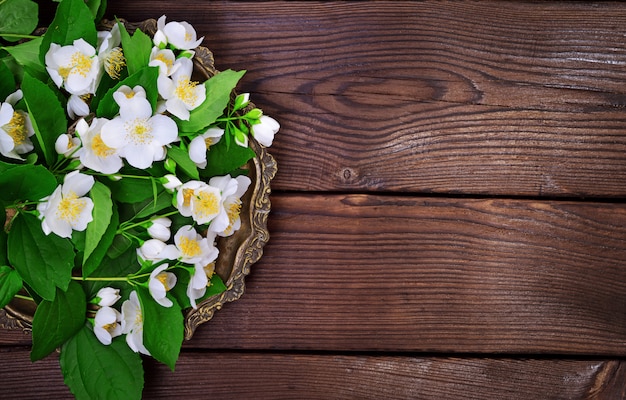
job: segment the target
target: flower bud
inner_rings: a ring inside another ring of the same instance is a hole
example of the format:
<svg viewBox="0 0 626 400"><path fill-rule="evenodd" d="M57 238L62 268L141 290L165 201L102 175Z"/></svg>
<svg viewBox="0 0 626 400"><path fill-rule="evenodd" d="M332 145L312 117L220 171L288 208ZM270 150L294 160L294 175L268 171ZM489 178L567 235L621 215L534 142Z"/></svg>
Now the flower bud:
<svg viewBox="0 0 626 400"><path fill-rule="evenodd" d="M151 226L147 228L148 233L153 239L157 239L165 242L169 240L171 235L169 227L171 226L172 222L169 218L164 217L153 220Z"/></svg>
<svg viewBox="0 0 626 400"><path fill-rule="evenodd" d="M95 300L99 306L104 307L109 307L115 304L121 297L119 294L119 289L108 287L104 287L97 292Z"/></svg>
<svg viewBox="0 0 626 400"><path fill-rule="evenodd" d="M175 175L169 174L159 179L159 180L166 190L171 191L177 190L183 184Z"/></svg>

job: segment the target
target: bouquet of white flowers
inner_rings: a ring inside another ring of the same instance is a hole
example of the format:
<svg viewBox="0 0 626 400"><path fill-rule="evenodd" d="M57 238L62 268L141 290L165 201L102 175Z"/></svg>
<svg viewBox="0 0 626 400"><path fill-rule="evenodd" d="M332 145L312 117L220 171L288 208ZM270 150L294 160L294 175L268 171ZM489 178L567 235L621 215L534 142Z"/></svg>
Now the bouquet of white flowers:
<svg viewBox="0 0 626 400"><path fill-rule="evenodd" d="M99 25L106 3L100 1L62 0L53 21L44 34L31 36L32 23L0 24L0 36L4 42L0 54L0 204L7 218L0 233L0 308L19 298L37 305L32 320L32 361L40 360L59 347L61 368L67 385L78 398L140 398L144 384L140 353L151 356L174 369L184 335L184 310L197 308L205 299L227 291L227 286L214 267L221 255L216 240L229 237L240 229L244 196L257 176L247 166L257 155L254 149L270 146L280 125L250 103L248 94L236 95L232 92L245 71L209 72L198 67L207 53L191 24L159 18L153 33L131 28L121 21L110 22L106 30ZM1 14L27 17L19 7L30 7L31 0L13 0L0 4Z"/></svg>

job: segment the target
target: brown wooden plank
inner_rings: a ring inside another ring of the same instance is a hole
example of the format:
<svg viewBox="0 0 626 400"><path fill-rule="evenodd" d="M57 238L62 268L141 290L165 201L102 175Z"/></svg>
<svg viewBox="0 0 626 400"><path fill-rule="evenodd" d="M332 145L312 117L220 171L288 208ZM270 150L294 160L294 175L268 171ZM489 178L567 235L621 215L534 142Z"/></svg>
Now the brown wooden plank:
<svg viewBox="0 0 626 400"><path fill-rule="evenodd" d="M271 240L260 263L253 268L244 297L220 311L208 325L201 326L189 345L194 347L268 349L429 351L438 352L548 353L626 355L626 206L622 204L455 199L413 199L391 196L321 196L275 195L270 223Z"/></svg>
<svg viewBox="0 0 626 400"><path fill-rule="evenodd" d="M546 196L626 196L626 85L626 3L547 2L369 2L200 2L188 0L173 2L137 1L110 1L110 14L141 19L167 14L171 19L189 20L206 39L205 43L214 51L218 68L248 69L240 90L252 92L259 105L284 125L273 149L280 166L274 188L289 190L363 190Z"/></svg>
<svg viewBox="0 0 626 400"><path fill-rule="evenodd" d="M617 361L589 360L543 360L413 357L374 355L359 356L333 355L211 353L182 353L175 372L151 360L146 360L146 385L143 398L228 399L382 399L399 399L414 398L427 399L458 398L487 400L492 399L621 399L623 395L614 385L625 378L623 364ZM72 397L63 383L56 354L33 364L29 361L27 349L0 351L3 361L0 365L0 379L3 384L3 393L10 394L12 399L64 399Z"/></svg>
<svg viewBox="0 0 626 400"><path fill-rule="evenodd" d="M281 195L273 197L273 211L269 223L271 238L261 262L254 266L243 298L219 311L211 322L200 327L187 347L220 349L282 349L342 351L387 351L551 354L626 355L626 204L500 200L410 198L394 196L340 195L325 196ZM0 334L0 343L28 344L28 336Z"/></svg>

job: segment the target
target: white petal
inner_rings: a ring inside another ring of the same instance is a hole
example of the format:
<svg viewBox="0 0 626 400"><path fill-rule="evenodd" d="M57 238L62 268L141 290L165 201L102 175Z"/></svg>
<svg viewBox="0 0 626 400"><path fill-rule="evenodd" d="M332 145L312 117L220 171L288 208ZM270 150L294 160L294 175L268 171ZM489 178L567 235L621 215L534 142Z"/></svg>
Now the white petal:
<svg viewBox="0 0 626 400"><path fill-rule="evenodd" d="M198 136L191 141L189 147L189 156L192 161L197 164L206 162L206 158L207 148L205 138L201 136Z"/></svg>

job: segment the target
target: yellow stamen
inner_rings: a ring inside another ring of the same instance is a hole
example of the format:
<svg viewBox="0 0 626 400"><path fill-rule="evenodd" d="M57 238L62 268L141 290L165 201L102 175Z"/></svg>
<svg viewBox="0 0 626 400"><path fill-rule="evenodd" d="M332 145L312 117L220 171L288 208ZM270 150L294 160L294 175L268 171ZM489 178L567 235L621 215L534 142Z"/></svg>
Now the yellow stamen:
<svg viewBox="0 0 626 400"><path fill-rule="evenodd" d="M185 207L189 207L191 199L194 193L195 192L191 189L183 189L183 206Z"/></svg>
<svg viewBox="0 0 626 400"><path fill-rule="evenodd" d="M241 202L238 198L232 203L230 204L226 210L229 219L229 223L228 227L224 230L224 234L228 235L232 233L233 227L235 222L240 215L241 209Z"/></svg>
<svg viewBox="0 0 626 400"><path fill-rule="evenodd" d="M71 223L76 221L84 209L86 205L85 199L79 198L74 192L70 192L61 199L60 203L56 213L59 218L63 220Z"/></svg>
<svg viewBox="0 0 626 400"><path fill-rule="evenodd" d="M186 237L182 237L180 242L179 247L183 256L190 257L198 256L201 252L200 246L197 240L194 240Z"/></svg>
<svg viewBox="0 0 626 400"><path fill-rule="evenodd" d="M166 66L168 70L169 71L173 65L173 61L165 56L163 53L158 53L154 58L154 60L157 60L163 62Z"/></svg>
<svg viewBox="0 0 626 400"><path fill-rule="evenodd" d="M203 268L208 279L207 286L211 286L211 279L215 272L215 264L214 262L207 265Z"/></svg>
<svg viewBox="0 0 626 400"><path fill-rule="evenodd" d="M102 328L109 332L110 333L112 333L118 325L117 322L113 322L113 323L103 325Z"/></svg>
<svg viewBox="0 0 626 400"><path fill-rule="evenodd" d="M79 52L75 52L71 57L71 61L70 73L80 74L82 77L86 77L91 69L92 65L92 59L83 53Z"/></svg>
<svg viewBox="0 0 626 400"><path fill-rule="evenodd" d="M103 141L100 134L93 137L91 144L91 149L95 155L101 158L105 158L115 153L115 150L107 146ZM71 148L71 144L69 147Z"/></svg>
<svg viewBox="0 0 626 400"><path fill-rule="evenodd" d="M198 194L196 194L197 206L195 210L200 217L204 217L214 215L218 213L219 209L219 200L217 196L213 193L205 192L201 192Z"/></svg>
<svg viewBox="0 0 626 400"><path fill-rule="evenodd" d="M12 117L8 124L3 127L3 130L13 139L15 147L16 146L23 144L27 139L25 123L26 121L26 117L20 113L14 112Z"/></svg>
<svg viewBox="0 0 626 400"><path fill-rule="evenodd" d="M214 138L208 137L206 139L205 137L205 142L207 151L211 149L210 148L215 142L214 143Z"/></svg>
<svg viewBox="0 0 626 400"><path fill-rule="evenodd" d="M152 138L151 131L152 133L152 129L147 119L137 118L130 123L127 123L125 127L126 131L130 134L130 139L136 144L144 144L149 143Z"/></svg>
<svg viewBox="0 0 626 400"><path fill-rule="evenodd" d="M197 86L198 82L190 81L189 77L182 77L177 81L177 85L175 89L175 96L185 103L185 104L192 105L196 103L199 97L195 93L194 88Z"/></svg>
<svg viewBox="0 0 626 400"><path fill-rule="evenodd" d="M162 272L156 275L156 279L162 283L165 288L166 291L168 291L172 288L168 286L168 276L166 272Z"/></svg>
<svg viewBox="0 0 626 400"><path fill-rule="evenodd" d="M126 61L122 49L118 47L112 49L104 61L104 66L105 70L110 77L114 79L119 79L121 70L126 66Z"/></svg>
<svg viewBox="0 0 626 400"><path fill-rule="evenodd" d="M186 31L184 40L188 42L193 40L193 35L191 33L187 32Z"/></svg>

